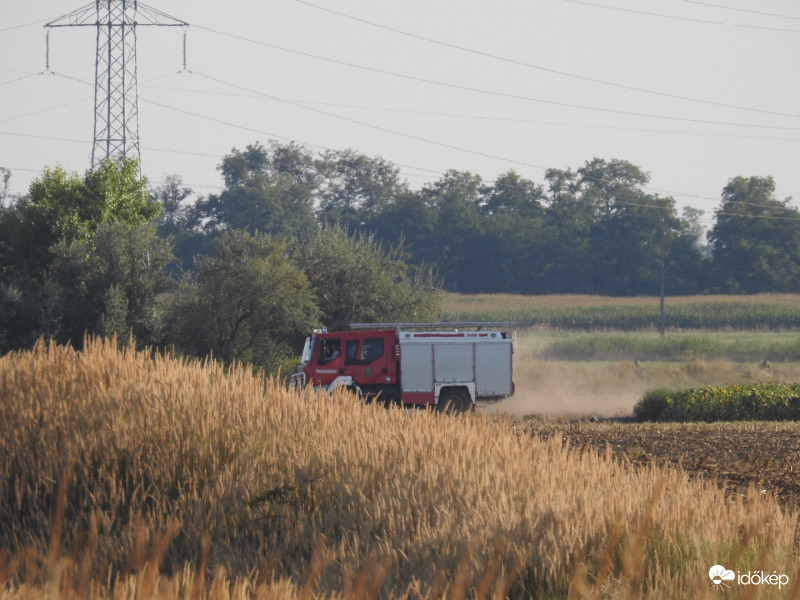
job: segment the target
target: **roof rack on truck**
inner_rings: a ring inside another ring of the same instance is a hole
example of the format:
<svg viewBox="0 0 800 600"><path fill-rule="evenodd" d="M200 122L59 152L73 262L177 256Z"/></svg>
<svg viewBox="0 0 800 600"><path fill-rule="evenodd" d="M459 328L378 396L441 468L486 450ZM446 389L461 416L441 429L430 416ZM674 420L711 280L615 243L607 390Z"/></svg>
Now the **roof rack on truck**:
<svg viewBox="0 0 800 600"><path fill-rule="evenodd" d="M486 328L504 328L515 327L519 323L508 321L487 322L477 321L453 321L449 322L427 322L423 323L413 322L394 322L372 323L352 323L349 325L351 329L358 330L368 329L373 330L378 330L393 329L397 330L408 329L444 329L475 328L479 331Z"/></svg>

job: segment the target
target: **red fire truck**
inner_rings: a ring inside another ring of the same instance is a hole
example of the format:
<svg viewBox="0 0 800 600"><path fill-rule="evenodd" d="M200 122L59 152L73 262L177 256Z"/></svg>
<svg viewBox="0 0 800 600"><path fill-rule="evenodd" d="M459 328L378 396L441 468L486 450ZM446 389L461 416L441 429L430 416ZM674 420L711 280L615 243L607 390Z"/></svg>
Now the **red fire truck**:
<svg viewBox="0 0 800 600"><path fill-rule="evenodd" d="M352 323L348 332L316 331L306 339L300 364L291 379L295 386L311 385L330 391L343 385L367 399L408 405L434 405L440 410L462 412L474 409L476 401L492 401L509 397L514 393L513 370L514 335L506 330L512 323L490 323L461 322L457 323Z"/></svg>

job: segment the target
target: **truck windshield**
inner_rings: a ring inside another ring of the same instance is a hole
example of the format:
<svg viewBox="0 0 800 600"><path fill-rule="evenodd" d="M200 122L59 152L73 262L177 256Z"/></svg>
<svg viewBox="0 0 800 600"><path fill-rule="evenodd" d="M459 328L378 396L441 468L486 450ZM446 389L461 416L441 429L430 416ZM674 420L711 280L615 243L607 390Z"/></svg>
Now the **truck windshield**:
<svg viewBox="0 0 800 600"><path fill-rule="evenodd" d="M307 337L304 346L301 357L301 362L306 363L310 362L313 355L314 341L311 337Z"/></svg>

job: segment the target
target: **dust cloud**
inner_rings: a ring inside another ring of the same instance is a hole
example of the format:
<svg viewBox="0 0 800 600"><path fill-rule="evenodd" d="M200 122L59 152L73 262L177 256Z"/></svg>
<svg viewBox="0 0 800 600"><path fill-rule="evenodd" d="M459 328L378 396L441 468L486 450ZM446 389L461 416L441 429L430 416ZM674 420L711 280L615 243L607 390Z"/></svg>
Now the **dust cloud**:
<svg viewBox="0 0 800 600"><path fill-rule="evenodd" d="M492 415L498 414L522 417L534 415L587 417L593 416L601 418L628 416L632 414L633 407L646 390L637 390L630 388L615 390L604 390L596 392L564 385L560 387L552 386L523 389L517 388L515 395L507 399L480 407L478 411Z"/></svg>

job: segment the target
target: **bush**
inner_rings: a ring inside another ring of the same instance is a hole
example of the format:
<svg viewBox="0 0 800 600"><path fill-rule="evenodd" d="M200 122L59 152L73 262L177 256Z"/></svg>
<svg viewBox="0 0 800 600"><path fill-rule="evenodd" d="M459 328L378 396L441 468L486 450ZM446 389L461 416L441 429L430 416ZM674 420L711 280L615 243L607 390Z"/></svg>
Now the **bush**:
<svg viewBox="0 0 800 600"><path fill-rule="evenodd" d="M748 385L711 386L671 392L667 390L655 390L647 393L634 407L634 418L643 421L707 421L770 420L793 420L800 419L800 384L757 383Z"/></svg>
<svg viewBox="0 0 800 600"><path fill-rule="evenodd" d="M638 401L634 407L634 417L640 421L659 421L667 406L667 399L675 393L665 388L661 388L649 391Z"/></svg>

